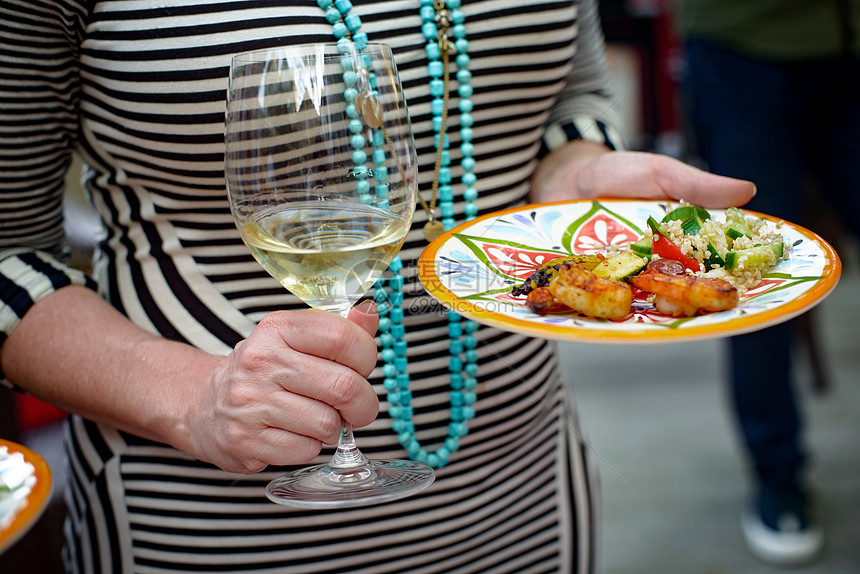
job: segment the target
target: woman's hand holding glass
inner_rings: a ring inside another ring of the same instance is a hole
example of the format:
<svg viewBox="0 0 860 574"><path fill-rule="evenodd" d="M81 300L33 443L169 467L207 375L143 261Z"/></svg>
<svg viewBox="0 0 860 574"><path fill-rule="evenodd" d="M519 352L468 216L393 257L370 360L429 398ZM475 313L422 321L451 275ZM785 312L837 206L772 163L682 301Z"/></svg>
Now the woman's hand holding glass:
<svg viewBox="0 0 860 574"><path fill-rule="evenodd" d="M314 310L271 313L264 318L250 336L239 344L213 371L210 380L189 410L186 425L191 451L200 459L234 473L255 473L270 465L305 464L318 455L323 445L336 443L344 422L359 428L375 420L379 406L376 393L366 379L376 365L376 345L373 337L379 320L374 304L366 303L352 310L348 321L332 313Z"/></svg>

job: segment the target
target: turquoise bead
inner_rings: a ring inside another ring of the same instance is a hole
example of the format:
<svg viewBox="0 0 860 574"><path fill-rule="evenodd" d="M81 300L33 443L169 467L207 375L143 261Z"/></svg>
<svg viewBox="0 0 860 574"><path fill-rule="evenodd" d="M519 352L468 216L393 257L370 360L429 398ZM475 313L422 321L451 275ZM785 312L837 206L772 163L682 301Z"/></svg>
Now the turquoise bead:
<svg viewBox="0 0 860 574"><path fill-rule="evenodd" d="M475 187L467 187L464 191L463 195L464 199L468 202L472 202L476 200L478 196L478 193Z"/></svg>
<svg viewBox="0 0 860 574"><path fill-rule="evenodd" d="M438 33L437 30L437 26L432 22L425 22L422 26L421 30L425 38L429 40L436 38Z"/></svg>
<svg viewBox="0 0 860 574"><path fill-rule="evenodd" d="M399 373L396 377L399 386L403 388L408 387L410 379L410 375L407 373Z"/></svg>
<svg viewBox="0 0 860 574"><path fill-rule="evenodd" d="M473 130L468 127L462 127L460 131L461 137L462 142L470 142L473 138Z"/></svg>
<svg viewBox="0 0 860 574"><path fill-rule="evenodd" d="M461 99L458 104L458 109L463 112L467 112L467 113L472 111L474 106L471 99Z"/></svg>
<svg viewBox="0 0 860 574"><path fill-rule="evenodd" d="M354 104L353 105L352 103L347 105L346 112L347 116L351 118L356 119L360 118L360 114Z"/></svg>
<svg viewBox="0 0 860 574"><path fill-rule="evenodd" d="M440 204L440 213L442 217L454 217L454 206L450 203Z"/></svg>
<svg viewBox="0 0 860 574"><path fill-rule="evenodd" d="M451 453L447 448L441 446L436 452L436 454L440 460L440 465L447 463Z"/></svg>
<svg viewBox="0 0 860 574"><path fill-rule="evenodd" d="M477 179L476 175L470 172L466 173L462 176L462 183L468 186L474 185Z"/></svg>
<svg viewBox="0 0 860 574"><path fill-rule="evenodd" d="M459 82L466 84L471 80L472 74L468 69L461 69L456 72L456 77Z"/></svg>
<svg viewBox="0 0 860 574"><path fill-rule="evenodd" d="M466 335L463 339L465 347L469 349L473 349L477 347L477 339L472 335Z"/></svg>
<svg viewBox="0 0 860 574"><path fill-rule="evenodd" d="M461 52L457 54L455 60L457 65L461 68L465 68L469 65L470 61L470 56L465 52Z"/></svg>
<svg viewBox="0 0 860 574"><path fill-rule="evenodd" d="M372 160L377 164L384 164L386 159L386 154L385 150L377 148L372 153Z"/></svg>
<svg viewBox="0 0 860 574"><path fill-rule="evenodd" d="M357 90L354 88L347 88L344 92L344 98L347 102L352 103L355 99L358 94Z"/></svg>
<svg viewBox="0 0 860 574"><path fill-rule="evenodd" d="M396 379L391 377L386 377L383 382L383 385L386 390L391 391L396 390L398 387L396 383Z"/></svg>
<svg viewBox="0 0 860 574"><path fill-rule="evenodd" d="M458 373L463 370L463 364L462 360L458 357L450 357L449 362L449 371L456 373Z"/></svg>
<svg viewBox="0 0 860 574"><path fill-rule="evenodd" d="M352 161L357 165L364 164L367 159L366 153L361 150L355 150L352 155Z"/></svg>
<svg viewBox="0 0 860 574"><path fill-rule="evenodd" d="M477 206L473 203L467 203L464 208L465 215L469 217L475 217L478 212Z"/></svg>
<svg viewBox="0 0 860 574"><path fill-rule="evenodd" d="M360 194L359 196L359 200L361 204L367 205L371 205L374 203L373 196L369 194Z"/></svg>
<svg viewBox="0 0 860 574"><path fill-rule="evenodd" d="M391 325L390 329L391 335L400 340L405 334L405 326L398 324L396 325Z"/></svg>
<svg viewBox="0 0 860 574"><path fill-rule="evenodd" d="M317 4L321 9L326 10L330 7L332 6L332 0L317 0Z"/></svg>
<svg viewBox="0 0 860 574"><path fill-rule="evenodd" d="M361 180L356 183L356 190L361 194L368 194L370 187L370 183L366 180Z"/></svg>
<svg viewBox="0 0 860 574"><path fill-rule="evenodd" d="M380 344L384 347L390 347L394 342L394 338L389 334L391 333L385 333L380 336Z"/></svg>
<svg viewBox="0 0 860 574"><path fill-rule="evenodd" d="M346 14L351 10L353 6L350 0L334 0L334 5L342 14Z"/></svg>
<svg viewBox="0 0 860 574"><path fill-rule="evenodd" d="M393 345L393 350L396 356L405 356L407 349L407 343L404 341L396 341ZM475 351L470 351L473 352Z"/></svg>
<svg viewBox="0 0 860 574"><path fill-rule="evenodd" d="M444 166L449 166L451 163L450 158L450 154L449 150L445 149L443 149L441 156L441 164Z"/></svg>
<svg viewBox="0 0 860 574"><path fill-rule="evenodd" d="M413 418L414 414L413 408L410 406L402 405L401 408L402 408L401 413L399 418L406 420L410 420Z"/></svg>
<svg viewBox="0 0 860 574"><path fill-rule="evenodd" d="M398 290L402 288L404 281L402 276L396 275L389 278L389 286L393 289Z"/></svg>
<svg viewBox="0 0 860 574"><path fill-rule="evenodd" d="M404 389L399 391L399 400L402 404L407 405L411 402L412 398L412 391L408 389Z"/></svg>
<svg viewBox="0 0 860 574"><path fill-rule="evenodd" d="M463 127L472 127L474 122L473 116L468 113L461 113L459 117L460 121L460 125Z"/></svg>
<svg viewBox="0 0 860 574"><path fill-rule="evenodd" d="M465 368L465 372L469 375L473 377L477 375L478 370L478 366L475 364L467 364Z"/></svg>
<svg viewBox="0 0 860 574"><path fill-rule="evenodd" d="M385 198L389 192L389 187L387 183L382 183L375 186L376 195L381 198Z"/></svg>
<svg viewBox="0 0 860 574"><path fill-rule="evenodd" d="M333 24L333 33L335 37L340 39L345 37L349 31L346 25L342 22L339 21Z"/></svg>
<svg viewBox="0 0 860 574"><path fill-rule="evenodd" d="M383 198L378 200L375 205L379 208L382 209L387 209L389 206L389 201L387 198Z"/></svg>
<svg viewBox="0 0 860 574"><path fill-rule="evenodd" d="M462 342L456 339L449 341L449 352L452 354L458 354L463 353L464 349Z"/></svg>
<svg viewBox="0 0 860 574"><path fill-rule="evenodd" d="M448 331L449 337L456 338L462 336L462 324L459 322L449 322L448 327Z"/></svg>
<svg viewBox="0 0 860 574"><path fill-rule="evenodd" d="M449 452L453 454L459 450L459 442L455 436L449 436L445 441L445 447ZM449 428L450 430L450 425Z"/></svg>
<svg viewBox="0 0 860 574"><path fill-rule="evenodd" d="M464 378L463 388L470 391L474 391L477 387L477 380L474 376L470 376Z"/></svg>
<svg viewBox="0 0 860 574"><path fill-rule="evenodd" d="M391 309L390 313L390 317L393 322L398 324L402 321L403 317L403 309Z"/></svg>
<svg viewBox="0 0 860 574"><path fill-rule="evenodd" d="M351 33L352 32L355 32L360 28L362 23L360 17L356 14L350 14L344 18L344 22Z"/></svg>
<svg viewBox="0 0 860 574"><path fill-rule="evenodd" d="M398 433L398 442L405 447L411 443L414 438L413 433L404 432ZM393 424L392 427L393 429Z"/></svg>
<svg viewBox="0 0 860 574"><path fill-rule="evenodd" d="M455 40L455 47L458 52L468 52L469 42L464 38Z"/></svg>
<svg viewBox="0 0 860 574"><path fill-rule="evenodd" d="M381 354L381 358L387 363L393 362L396 357L395 353L391 348L387 348L382 350Z"/></svg>
<svg viewBox="0 0 860 574"><path fill-rule="evenodd" d="M434 21L436 13L435 8L431 5L425 5L420 7L419 13L423 21L430 21L430 22Z"/></svg>
<svg viewBox="0 0 860 574"><path fill-rule="evenodd" d="M361 134L357 134L352 136L350 142L353 148L358 149L356 150L363 148L366 144L366 140Z"/></svg>
<svg viewBox="0 0 860 574"><path fill-rule="evenodd" d="M441 131L442 123L442 117L440 116L434 116L432 119L432 123L433 131L437 133Z"/></svg>
<svg viewBox="0 0 860 574"><path fill-rule="evenodd" d="M464 419L463 408L458 406L452 406L450 410L451 412L451 416L452 420L457 421L463 421Z"/></svg>
<svg viewBox="0 0 860 574"><path fill-rule="evenodd" d="M460 39L464 39L466 36L466 29L464 25L460 24L455 24L452 29L452 34L454 38Z"/></svg>
<svg viewBox="0 0 860 574"><path fill-rule="evenodd" d="M433 6L435 2L435 0L420 0L420 6ZM434 12L435 14L435 9Z"/></svg>
<svg viewBox="0 0 860 574"><path fill-rule="evenodd" d="M454 228L456 223L454 219L452 218L441 218L440 220L445 228L446 231L450 230Z"/></svg>
<svg viewBox="0 0 860 574"><path fill-rule="evenodd" d="M425 450L421 449L419 449L419 451L413 455L414 460L426 464L428 461L428 454Z"/></svg>
<svg viewBox="0 0 860 574"><path fill-rule="evenodd" d="M390 265L389 264L389 269L393 272L399 272L403 267L402 261L398 255L392 261Z"/></svg>
<svg viewBox="0 0 860 574"><path fill-rule="evenodd" d="M334 24L339 22L342 16L340 12L335 8L331 7L326 10L325 18L330 24Z"/></svg>
<svg viewBox="0 0 860 574"><path fill-rule="evenodd" d="M471 405L475 403L477 399L477 397L475 393L470 391L471 392L468 392L462 393L464 401L467 405Z"/></svg>
<svg viewBox="0 0 860 574"><path fill-rule="evenodd" d="M389 393L386 396L386 400L391 404L396 404L400 403L399 391L394 391Z"/></svg>
<svg viewBox="0 0 860 574"><path fill-rule="evenodd" d="M405 447L407 451L411 457L416 458L420 450L420 444L413 438Z"/></svg>
<svg viewBox="0 0 860 574"><path fill-rule="evenodd" d="M441 115L444 110L444 100L440 97L436 97L431 102L431 110L432 114L437 115Z"/></svg>
<svg viewBox="0 0 860 574"><path fill-rule="evenodd" d="M355 72L348 69L343 75L344 82L350 87L354 86L357 80L357 76Z"/></svg>
<svg viewBox="0 0 860 574"><path fill-rule="evenodd" d="M464 157L461 161L461 165L465 171L470 171L474 170L476 163L473 157Z"/></svg>
<svg viewBox="0 0 860 574"><path fill-rule="evenodd" d="M432 96L437 97L443 97L445 90L445 85L443 80L439 79L433 79L429 81L430 92Z"/></svg>
<svg viewBox="0 0 860 574"><path fill-rule="evenodd" d="M457 9L451 9L451 22L455 24L463 24L465 20L465 14L461 10Z"/></svg>
<svg viewBox="0 0 860 574"><path fill-rule="evenodd" d="M450 385L452 389L458 390L464 387L464 379L460 373L450 373Z"/></svg>
<svg viewBox="0 0 860 574"><path fill-rule="evenodd" d="M465 331L468 333L472 333L476 332L479 328L479 324L473 321L467 321L464 326Z"/></svg>
<svg viewBox="0 0 860 574"><path fill-rule="evenodd" d="M464 405L464 396L462 392L458 391L452 391L449 393L450 397L450 404L453 406L460 407Z"/></svg>
<svg viewBox="0 0 860 574"><path fill-rule="evenodd" d="M445 5L446 3L446 7L452 10L460 7L461 5L461 0L446 0Z"/></svg>
<svg viewBox="0 0 860 574"><path fill-rule="evenodd" d="M355 61L352 56L343 56L340 60L341 67L345 70L354 70Z"/></svg>
<svg viewBox="0 0 860 574"><path fill-rule="evenodd" d="M464 420L469 420L474 418L475 414L475 412L473 408L469 406L466 406L462 407L462 415Z"/></svg>
<svg viewBox="0 0 860 574"><path fill-rule="evenodd" d="M468 142L464 142L466 143L461 144L460 149L462 155L468 157L472 157L474 150L474 145Z"/></svg>
<svg viewBox="0 0 860 574"><path fill-rule="evenodd" d="M432 453L426 456L426 464L431 467L436 467L439 463L439 459L437 455Z"/></svg>
<svg viewBox="0 0 860 574"><path fill-rule="evenodd" d="M392 327L392 323L390 319L386 317L382 317L379 321L379 329L384 332L387 332ZM397 336L392 333L392 336Z"/></svg>
<svg viewBox="0 0 860 574"><path fill-rule="evenodd" d="M432 61L437 60L441 57L441 52L439 46L437 42L434 41L427 44L426 43L425 50L428 60Z"/></svg>
<svg viewBox="0 0 860 574"><path fill-rule="evenodd" d="M465 352L465 357L467 362L471 363L475 363L478 359L478 355L476 350L469 350Z"/></svg>
<svg viewBox="0 0 860 574"><path fill-rule="evenodd" d="M384 182L388 177L388 170L386 166L380 165L373 170L374 174L374 178L379 182Z"/></svg>
<svg viewBox="0 0 860 574"><path fill-rule="evenodd" d="M445 202L449 202L453 200L453 187L450 185L439 185L439 200Z"/></svg>
<svg viewBox="0 0 860 574"><path fill-rule="evenodd" d="M359 50L363 50L366 46L368 42L368 38L366 33L362 32L358 32L353 34L353 41L356 45Z"/></svg>
<svg viewBox="0 0 860 574"><path fill-rule="evenodd" d="M349 38L343 37L336 41L339 52L343 55L349 54L353 52L354 48L354 44Z"/></svg>
<svg viewBox="0 0 860 574"><path fill-rule="evenodd" d="M354 134L359 134L363 131L364 127L363 122L359 119L353 119L349 121L348 126L349 131Z"/></svg>
<svg viewBox="0 0 860 574"><path fill-rule="evenodd" d="M374 147L378 147L382 146L385 142L384 133L383 135L382 130L375 130L372 135L371 142Z"/></svg>
<svg viewBox="0 0 860 574"><path fill-rule="evenodd" d="M398 306L402 304L403 298L403 293L399 291L392 291L388 297L389 303L393 306Z"/></svg>
<svg viewBox="0 0 860 574"><path fill-rule="evenodd" d="M474 93L474 89L468 84L461 84L458 88L458 95L462 98L471 98Z"/></svg>
<svg viewBox="0 0 860 574"><path fill-rule="evenodd" d="M442 62L438 61L432 61L428 63L428 73L430 77L435 78L439 78L443 76L443 66Z"/></svg>
<svg viewBox="0 0 860 574"><path fill-rule="evenodd" d="M402 407L401 407L397 405L393 405L389 407L389 415L393 418L399 418L402 413Z"/></svg>
<svg viewBox="0 0 860 574"><path fill-rule="evenodd" d="M442 167L439 171L439 184L447 184L451 183L451 175L450 168Z"/></svg>
<svg viewBox="0 0 860 574"><path fill-rule="evenodd" d="M401 419L394 419L391 424L392 430L399 434L404 432L405 428L406 422Z"/></svg>

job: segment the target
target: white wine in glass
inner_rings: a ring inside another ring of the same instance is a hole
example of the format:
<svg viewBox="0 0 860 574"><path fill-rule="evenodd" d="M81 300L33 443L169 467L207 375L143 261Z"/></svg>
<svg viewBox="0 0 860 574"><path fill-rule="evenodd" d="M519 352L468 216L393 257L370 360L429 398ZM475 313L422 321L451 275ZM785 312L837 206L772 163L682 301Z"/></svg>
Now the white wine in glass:
<svg viewBox="0 0 860 574"><path fill-rule="evenodd" d="M347 316L350 309L378 279L397 254L411 226L417 191L417 159L409 116L390 46L370 43L360 49L350 42L282 47L237 55L232 58L227 97L225 171L232 212L243 241L266 271L310 306ZM266 495L276 503L307 508L335 508L373 504L405 497L426 488L435 479L431 467L410 460L369 460L357 449L350 426L345 423L336 452L327 464L305 468L270 482Z"/></svg>

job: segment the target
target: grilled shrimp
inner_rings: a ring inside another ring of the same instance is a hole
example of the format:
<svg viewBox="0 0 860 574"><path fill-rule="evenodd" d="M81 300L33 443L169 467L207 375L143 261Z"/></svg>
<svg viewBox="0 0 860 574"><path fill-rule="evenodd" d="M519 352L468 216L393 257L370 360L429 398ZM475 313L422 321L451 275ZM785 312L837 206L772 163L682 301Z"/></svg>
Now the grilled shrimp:
<svg viewBox="0 0 860 574"><path fill-rule="evenodd" d="M571 310L568 307L556 299L550 291L549 287L536 287L529 292L527 296L526 305L528 308L539 315L544 316L550 313L567 312Z"/></svg>
<svg viewBox="0 0 860 574"><path fill-rule="evenodd" d="M613 319L621 319L629 314L633 298L632 289L625 283L600 277L589 271L573 265L563 265L554 280L550 282L549 289L555 298L575 311L593 317Z"/></svg>
<svg viewBox="0 0 860 574"><path fill-rule="evenodd" d="M728 310L736 306L739 300L739 293L735 287L723 279L698 277L684 274L669 274L660 272L654 269L648 269L639 275L628 278L628 282L639 289L655 294L653 304L660 313L672 316L693 316L702 311L708 312Z"/></svg>

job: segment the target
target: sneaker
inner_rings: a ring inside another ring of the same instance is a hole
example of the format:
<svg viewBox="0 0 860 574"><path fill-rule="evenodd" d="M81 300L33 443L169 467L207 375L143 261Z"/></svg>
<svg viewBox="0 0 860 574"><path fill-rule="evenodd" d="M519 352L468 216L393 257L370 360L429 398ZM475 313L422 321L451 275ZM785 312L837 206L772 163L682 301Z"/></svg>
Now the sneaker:
<svg viewBox="0 0 860 574"><path fill-rule="evenodd" d="M779 491L763 488L755 505L743 515L741 524L744 537L750 552L759 559L766 563L778 566L795 566L808 563L815 559L823 547L824 537L822 529L812 522L805 496L799 491Z"/></svg>

